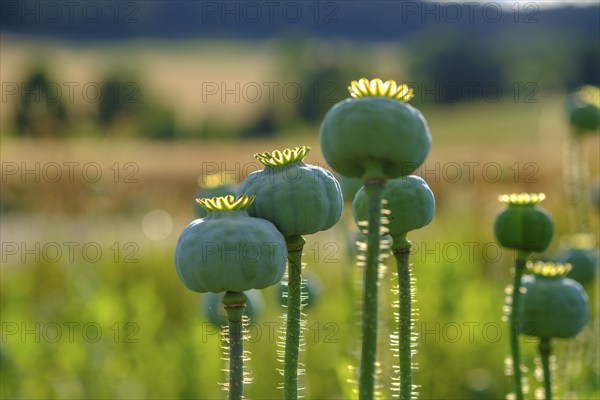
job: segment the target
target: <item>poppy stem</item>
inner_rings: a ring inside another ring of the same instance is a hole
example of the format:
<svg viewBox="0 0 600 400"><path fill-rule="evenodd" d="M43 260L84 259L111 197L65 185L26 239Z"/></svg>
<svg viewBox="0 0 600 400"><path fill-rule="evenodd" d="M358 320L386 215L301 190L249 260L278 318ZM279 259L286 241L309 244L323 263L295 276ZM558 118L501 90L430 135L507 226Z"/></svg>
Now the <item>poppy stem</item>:
<svg viewBox="0 0 600 400"><path fill-rule="evenodd" d="M243 314L246 306L247 298L245 294L241 292L231 292L227 291L222 301L223 302L229 323L229 335L228 339L229 347L229 380L228 384L229 392L229 400L241 400L243 397L243 387L244 383L243 372L243 355L244 351L243 344Z"/></svg>
<svg viewBox="0 0 600 400"><path fill-rule="evenodd" d="M303 237L299 235L295 235L285 239L288 251L288 271L287 312L285 342L284 365L284 398L287 400L294 400L298 399L298 376L299 354L301 327L301 306L302 264L301 260L303 248L305 241Z"/></svg>
<svg viewBox="0 0 600 400"><path fill-rule="evenodd" d="M362 340L359 386L359 400L373 400L375 390L375 372L377 341L378 282L378 278L381 214L381 202L385 181L376 179L366 181L364 186L368 196L368 229L366 263L363 278L363 289Z"/></svg>

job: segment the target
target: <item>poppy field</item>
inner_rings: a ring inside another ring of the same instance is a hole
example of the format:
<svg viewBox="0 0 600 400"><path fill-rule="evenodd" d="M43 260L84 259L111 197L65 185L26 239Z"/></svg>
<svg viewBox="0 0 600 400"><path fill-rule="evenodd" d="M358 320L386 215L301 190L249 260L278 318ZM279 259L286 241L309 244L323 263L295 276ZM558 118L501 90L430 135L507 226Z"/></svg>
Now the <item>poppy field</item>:
<svg viewBox="0 0 600 400"><path fill-rule="evenodd" d="M402 44L311 40L291 34L275 41L208 40L168 41L145 39L117 45L35 40L3 33L1 142L0 396L4 399L297 399L553 399L591 400L600 397L600 290L598 235L600 227L600 90L593 85L556 84L552 74L574 77L586 70L556 64L556 70L540 78L509 82L497 76L535 76L539 63L517 56L472 99L465 83L479 72L496 70L470 59L474 47L459 53L461 35L447 27L448 36L437 46L424 34ZM454 82L441 81L446 72L436 62L438 55L458 77L463 62L474 67ZM460 63L442 50L442 43L454 43ZM447 100L457 84L463 89L460 102ZM496 49L519 52L535 41L514 49L502 42ZM413 43L429 43L432 54Z"/></svg>

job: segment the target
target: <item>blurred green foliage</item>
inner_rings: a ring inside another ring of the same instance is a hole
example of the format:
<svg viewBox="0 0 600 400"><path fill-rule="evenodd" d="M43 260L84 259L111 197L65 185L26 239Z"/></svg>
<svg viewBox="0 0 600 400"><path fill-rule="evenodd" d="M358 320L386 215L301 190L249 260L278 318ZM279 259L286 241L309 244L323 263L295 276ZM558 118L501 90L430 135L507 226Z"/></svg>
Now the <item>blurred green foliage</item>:
<svg viewBox="0 0 600 400"><path fill-rule="evenodd" d="M3 266L0 297L2 316L1 364L2 398L185 398L208 399L225 397L217 383L225 380L219 330L200 314L199 295L183 288L174 271L172 245L158 246L147 240L138 242L141 251L134 256L138 263L114 262L112 254L96 262L35 262L31 256L25 263L11 262ZM508 352L507 324L502 321L503 290L510 277L511 253L493 259L476 250L470 257L461 243L492 240L488 228L480 225L478 215L467 217L446 212L438 217L445 222L434 223L412 238L416 246L412 259L417 285L416 302L419 316L415 324L418 339L415 380L422 398L449 399L499 399L510 390L510 380L504 374L503 361ZM354 234L337 225L328 240L309 241L305 250L306 269L322 280L324 289L318 302L307 311L303 360L307 374L301 378L304 394L308 399L352 398L355 385L346 382L354 377L347 367L358 365L359 334L357 314L360 302L359 271L345 249L346 235ZM265 311L250 324L246 349L252 353L247 366L254 380L247 388L248 398L280 399L277 348L284 310L276 299L278 288L272 287L264 291ZM590 398L600 390L595 374L597 342L589 325L577 342L556 341L557 366L572 365L571 370L557 378L563 388L576 388L580 398ZM393 316L394 265L389 258L382 281L380 338L381 384L389 389L394 359L387 339L396 327ZM522 337L525 363L533 367L537 343ZM532 390L539 385L531 370L528 378ZM574 359L569 352L586 353L590 359ZM112 232L94 232L90 238L80 237L83 242ZM444 226L454 226L451 237ZM451 253L460 247L461 256ZM392 395L385 389L384 398Z"/></svg>
<svg viewBox="0 0 600 400"><path fill-rule="evenodd" d="M33 67L23 85L21 96L15 96L17 104L13 125L17 135L35 138L48 138L52 139L87 136L106 136L119 138L172 139L176 137L177 131L175 114L172 108L142 96L143 85L131 74L119 69L114 70L100 80L89 84L97 90L97 98L86 100L94 106L91 114L76 108L69 109L65 103L65 84L61 87L48 68L41 64Z"/></svg>
<svg viewBox="0 0 600 400"><path fill-rule="evenodd" d="M24 81L21 96L17 98L16 102L15 127L18 134L22 136L28 135L35 138L46 138L59 137L64 130L68 122L65 105L57 89L56 84L49 76L47 71L43 67L39 66L31 71Z"/></svg>
<svg viewBox="0 0 600 400"><path fill-rule="evenodd" d="M113 122L118 118L137 111L136 106L139 101L139 88L132 77L125 77L115 72L103 79L100 85L100 90L101 94L98 104L98 111L97 120L100 125L105 126Z"/></svg>

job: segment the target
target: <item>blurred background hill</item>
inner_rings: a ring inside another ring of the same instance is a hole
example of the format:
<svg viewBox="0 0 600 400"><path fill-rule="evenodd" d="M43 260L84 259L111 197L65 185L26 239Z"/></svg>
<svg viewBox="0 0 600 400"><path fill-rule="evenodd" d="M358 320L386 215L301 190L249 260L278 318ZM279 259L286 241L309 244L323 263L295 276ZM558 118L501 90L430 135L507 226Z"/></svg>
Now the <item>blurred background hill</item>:
<svg viewBox="0 0 600 400"><path fill-rule="evenodd" d="M370 2L358 0L306 2L290 1L271 2L201 1L131 1L117 2L89 0L63 5L31 0L3 1L1 31L82 41L95 40L118 40L140 38L162 39L227 38L268 39L292 30L307 32L318 38L329 38L333 37L367 41L386 41L403 39L410 35L431 29L427 23L457 26L474 34L496 35L503 31L512 30L517 34L528 31L540 33L540 28L572 34L592 34L597 27L598 7L597 2L515 1L483 2L444 2L375 0Z"/></svg>

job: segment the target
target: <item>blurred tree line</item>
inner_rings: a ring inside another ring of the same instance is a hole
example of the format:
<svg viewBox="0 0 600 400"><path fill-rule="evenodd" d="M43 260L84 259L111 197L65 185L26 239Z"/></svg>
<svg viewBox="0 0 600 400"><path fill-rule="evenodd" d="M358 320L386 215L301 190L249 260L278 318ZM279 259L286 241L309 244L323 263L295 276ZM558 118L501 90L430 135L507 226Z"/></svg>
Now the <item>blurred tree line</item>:
<svg viewBox="0 0 600 400"><path fill-rule="evenodd" d="M133 73L116 69L100 79L97 90L100 95L92 110L85 115L72 115L62 99L52 96L49 84L54 81L49 71L43 65L35 67L24 80L23 95L17 99L14 127L17 134L35 137L59 137L68 135L70 123L82 118L93 124L95 135L118 136L124 135L152 139L246 137L268 137L317 127L327 110L337 102L348 96L346 88L351 80L364 76L373 77L383 70L367 56L361 56L362 50L370 48L372 43L343 40L320 40L299 31L282 36L275 45L279 63L279 79L297 83L306 92L295 102L272 102L257 110L254 120L233 128L223 123L227 117L213 116L192 132L178 127L173 107L138 95L145 89ZM479 101L512 101L521 103L541 101L541 90L563 91L572 90L582 84L600 85L600 42L597 35L600 19L596 19L595 24L585 23L566 26L562 29L550 24L515 24L509 29L499 25L483 31L475 24L471 26L441 22L431 28L413 32L386 46L398 51L387 58L392 60L382 78L408 82L415 90L414 104L419 107ZM587 11L597 12L600 8L593 7Z"/></svg>
<svg viewBox="0 0 600 400"><path fill-rule="evenodd" d="M531 31L531 26L500 33L476 34L453 24L441 24L435 28L416 33L399 42L395 74L383 77L409 83L416 93L412 103L421 108L447 104L484 101L490 102L507 101L518 103L540 102L542 90L571 91L583 84L599 85L600 81L600 40L586 29L574 29L563 31L547 29ZM366 57L360 57L360 48L343 46L338 43L325 44L296 35L281 41L280 46L283 62L281 67L290 79L309 89L309 95L305 96L291 109L290 104L270 104L268 109L259 115L255 124L244 129L243 133L252 136L273 135L294 125L307 124L314 127L320 123L327 110L340 100L349 97L346 88L350 81L363 76L373 78L380 70Z"/></svg>
<svg viewBox="0 0 600 400"><path fill-rule="evenodd" d="M74 120L87 122L96 128L83 130L105 136L122 136L124 133L131 136L156 139L171 139L175 137L175 115L172 109L159 104L141 100L139 85L132 75L116 70L105 76L86 93L93 93L93 109L89 111L78 110L69 112L66 104L69 100L68 88L59 86L46 67L38 64L25 78L21 87L16 88L18 96L14 96L15 104L14 130L17 135L38 138L57 138L72 135L71 126Z"/></svg>

